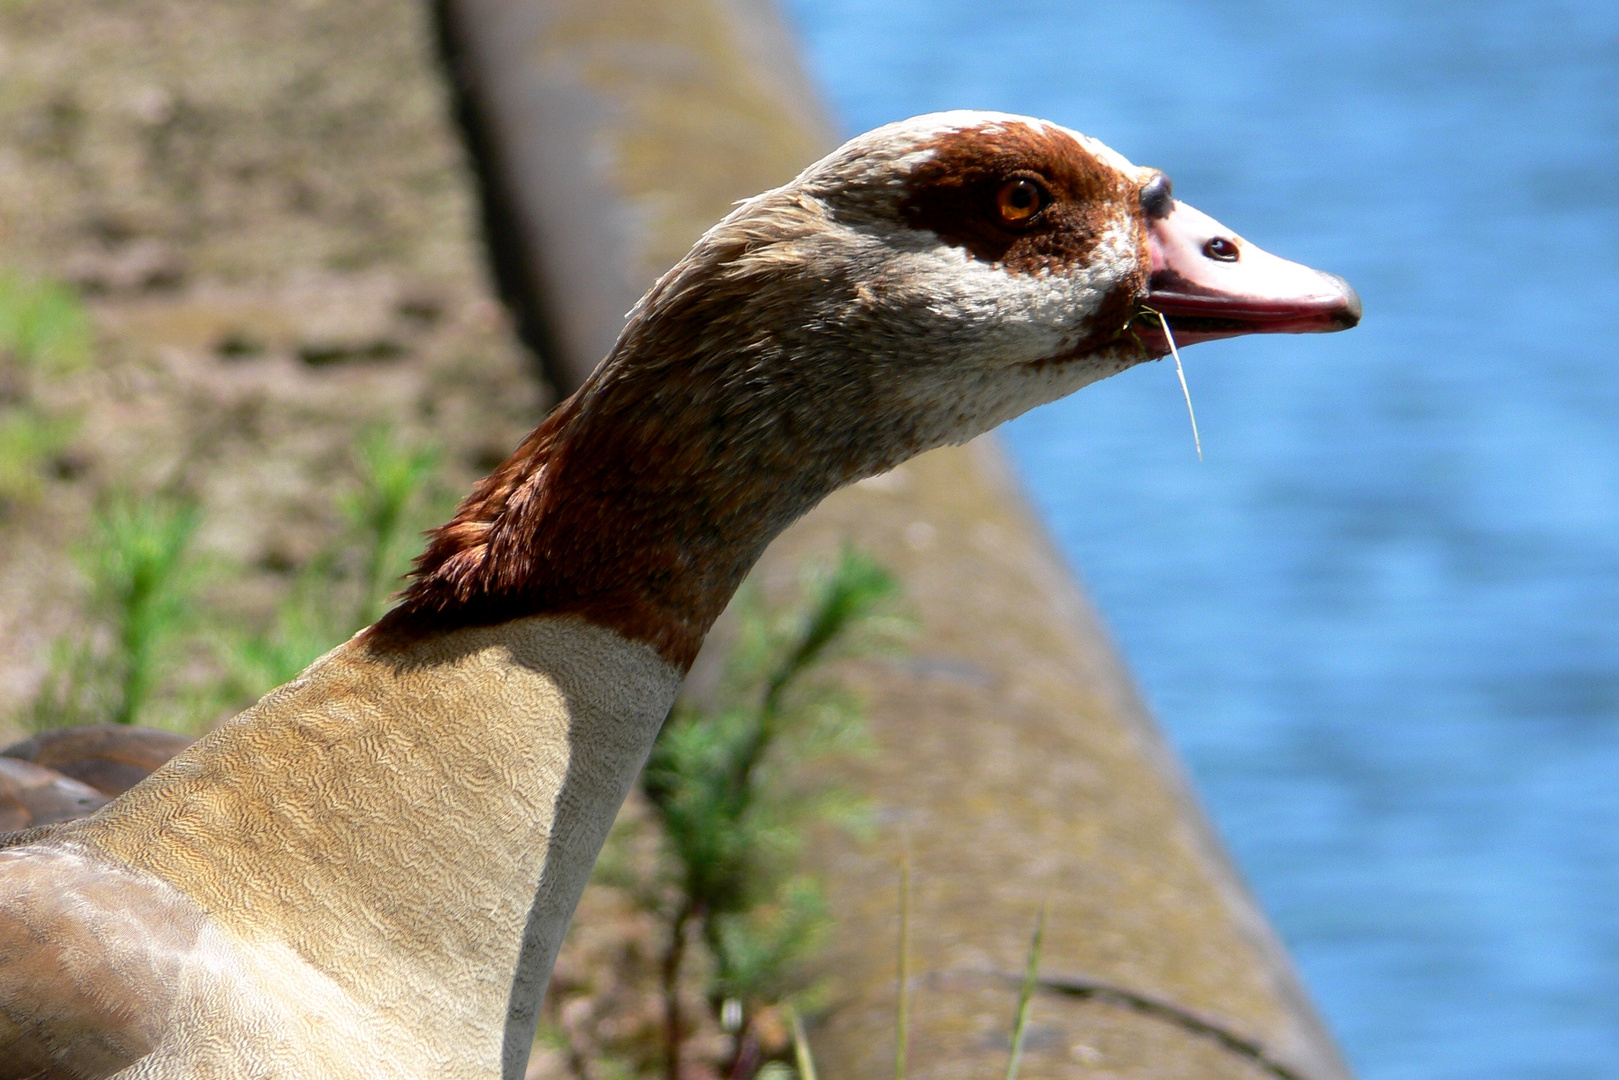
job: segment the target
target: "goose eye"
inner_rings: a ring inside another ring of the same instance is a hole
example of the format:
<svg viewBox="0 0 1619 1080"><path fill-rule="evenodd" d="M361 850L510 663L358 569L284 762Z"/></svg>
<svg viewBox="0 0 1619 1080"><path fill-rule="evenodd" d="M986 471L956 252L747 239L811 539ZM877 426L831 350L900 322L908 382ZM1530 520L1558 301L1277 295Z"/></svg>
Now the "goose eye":
<svg viewBox="0 0 1619 1080"><path fill-rule="evenodd" d="M1021 225L1030 221L1046 204L1048 197L1042 186L1032 179L1025 177L1017 177L1004 182L997 193L996 208L1002 223L1008 225Z"/></svg>
<svg viewBox="0 0 1619 1080"><path fill-rule="evenodd" d="M1207 241L1203 248L1204 254L1209 258L1220 261L1238 261L1240 252L1236 242L1225 237L1217 236Z"/></svg>

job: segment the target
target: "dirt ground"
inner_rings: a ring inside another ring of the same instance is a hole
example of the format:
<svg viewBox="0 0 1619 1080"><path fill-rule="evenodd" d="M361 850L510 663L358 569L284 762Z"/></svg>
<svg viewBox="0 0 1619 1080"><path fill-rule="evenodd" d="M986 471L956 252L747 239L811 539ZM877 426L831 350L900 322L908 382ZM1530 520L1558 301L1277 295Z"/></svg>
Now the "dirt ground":
<svg viewBox="0 0 1619 1080"><path fill-rule="evenodd" d="M466 166L438 76L426 6L396 1L10 0L0 5L0 272L72 283L87 302L95 336L89 364L36 387L43 406L76 422L76 436L48 467L37 497L4 506L0 533L0 724L14 720L43 677L52 641L71 630L85 585L72 557L92 504L109 491L180 492L201 502L197 557L215 568L203 603L227 623L263 621L290 579L339 528L335 501L353 485L352 446L368 425L387 424L403 440L440 446L445 464L441 487L458 492L511 448L550 401L487 284Z"/></svg>

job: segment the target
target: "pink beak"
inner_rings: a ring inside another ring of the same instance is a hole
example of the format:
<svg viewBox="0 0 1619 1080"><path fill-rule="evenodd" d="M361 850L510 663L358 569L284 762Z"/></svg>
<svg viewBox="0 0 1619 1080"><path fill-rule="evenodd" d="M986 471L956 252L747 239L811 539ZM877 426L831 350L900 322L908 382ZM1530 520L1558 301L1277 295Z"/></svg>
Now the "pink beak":
<svg viewBox="0 0 1619 1080"><path fill-rule="evenodd" d="M1361 300L1343 278L1279 258L1245 241L1207 215L1179 201L1160 197L1155 208L1168 211L1156 216L1149 214L1148 229L1152 269L1145 306L1166 316L1178 345L1255 333L1301 333L1338 331L1355 326L1361 318ZM1152 350L1163 354L1169 350L1157 318L1146 312L1135 321L1137 336Z"/></svg>

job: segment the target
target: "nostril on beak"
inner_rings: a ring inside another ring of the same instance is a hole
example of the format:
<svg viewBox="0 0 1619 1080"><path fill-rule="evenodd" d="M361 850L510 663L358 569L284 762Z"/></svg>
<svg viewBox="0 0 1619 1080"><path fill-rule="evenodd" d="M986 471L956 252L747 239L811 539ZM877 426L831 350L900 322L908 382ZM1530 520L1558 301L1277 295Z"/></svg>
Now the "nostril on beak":
<svg viewBox="0 0 1619 1080"><path fill-rule="evenodd" d="M1172 193L1172 183L1166 175L1160 173L1153 177L1142 189L1140 195L1141 205L1149 221L1160 220L1167 217L1173 212L1175 204Z"/></svg>
<svg viewBox="0 0 1619 1080"><path fill-rule="evenodd" d="M1221 236L1216 236L1205 243L1202 250L1205 256L1218 261L1235 262L1240 258L1240 247L1233 239Z"/></svg>

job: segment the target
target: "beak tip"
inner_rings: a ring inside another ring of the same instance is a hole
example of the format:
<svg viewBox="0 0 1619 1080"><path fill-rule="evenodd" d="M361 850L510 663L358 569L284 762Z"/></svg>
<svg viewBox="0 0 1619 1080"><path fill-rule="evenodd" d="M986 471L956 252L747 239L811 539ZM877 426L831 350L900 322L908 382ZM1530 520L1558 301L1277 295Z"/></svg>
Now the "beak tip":
<svg viewBox="0 0 1619 1080"><path fill-rule="evenodd" d="M1356 291L1345 279L1338 275L1322 272L1324 276L1332 282L1339 292L1342 299L1341 305L1334 313L1335 329L1348 329L1358 325L1362 317L1362 303Z"/></svg>

